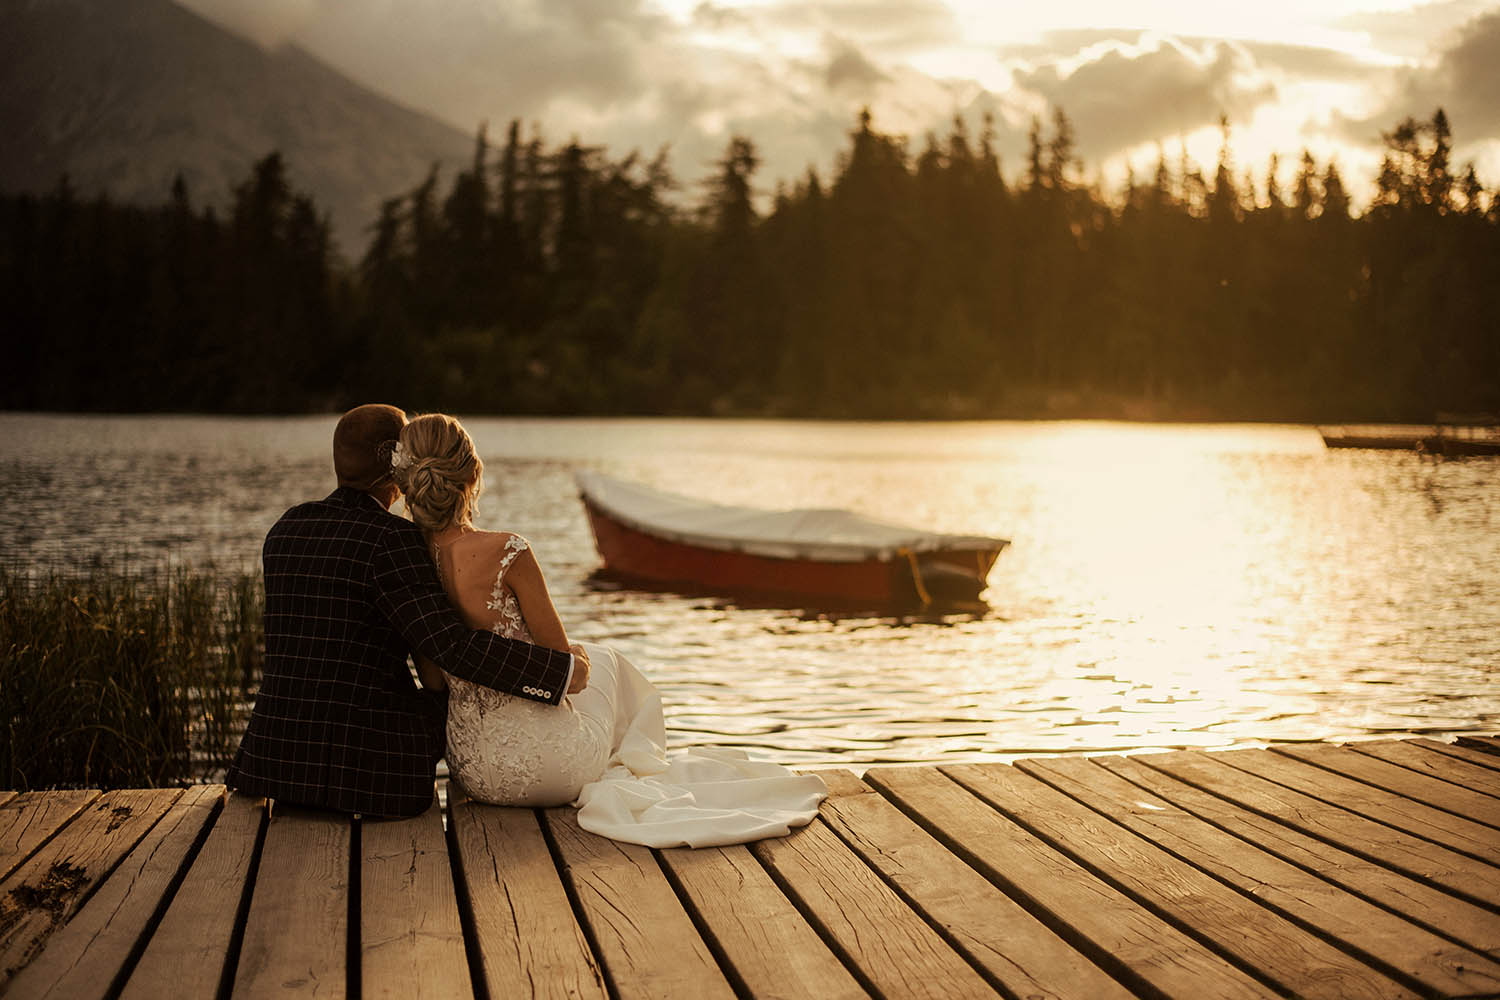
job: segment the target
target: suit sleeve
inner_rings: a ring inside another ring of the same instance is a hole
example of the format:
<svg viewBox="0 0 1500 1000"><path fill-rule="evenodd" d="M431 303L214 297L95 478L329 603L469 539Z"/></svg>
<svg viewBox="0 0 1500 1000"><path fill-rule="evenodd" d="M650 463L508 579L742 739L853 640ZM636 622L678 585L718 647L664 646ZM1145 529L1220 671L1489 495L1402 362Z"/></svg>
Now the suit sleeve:
<svg viewBox="0 0 1500 1000"><path fill-rule="evenodd" d="M572 655L467 627L454 611L441 585L418 528L399 524L388 531L376 550L372 566L375 605L410 647L433 661L446 672L497 691L554 705L560 704L566 692L573 661Z"/></svg>

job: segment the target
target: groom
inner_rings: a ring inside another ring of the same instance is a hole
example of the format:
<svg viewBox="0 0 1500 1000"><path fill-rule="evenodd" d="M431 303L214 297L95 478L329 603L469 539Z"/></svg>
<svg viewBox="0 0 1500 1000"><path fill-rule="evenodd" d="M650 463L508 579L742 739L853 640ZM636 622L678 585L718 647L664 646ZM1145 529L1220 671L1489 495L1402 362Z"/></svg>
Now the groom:
<svg viewBox="0 0 1500 1000"><path fill-rule="evenodd" d="M294 506L272 527L263 546L266 654L263 683L226 783L242 793L298 804L379 816L408 816L423 813L432 802L434 765L444 751L446 694L417 689L406 660L415 650L451 674L509 694L554 705L586 686L590 664L579 646L571 655L467 628L453 610L441 586L423 535L414 523L387 512L399 492L391 476L389 456L406 414L392 406L364 405L347 412L336 425L333 446L338 488L324 500Z"/></svg>

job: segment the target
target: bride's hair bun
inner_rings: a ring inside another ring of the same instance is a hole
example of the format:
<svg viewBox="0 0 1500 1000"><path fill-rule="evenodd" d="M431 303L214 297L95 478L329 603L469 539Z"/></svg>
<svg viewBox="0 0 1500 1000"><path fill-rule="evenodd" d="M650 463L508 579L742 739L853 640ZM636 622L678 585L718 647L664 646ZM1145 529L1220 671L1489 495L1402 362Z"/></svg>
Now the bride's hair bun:
<svg viewBox="0 0 1500 1000"><path fill-rule="evenodd" d="M483 465L468 434L457 420L444 414L428 414L413 419L401 430L397 460L393 464L393 472L413 521L429 533L440 531L454 524L471 525L482 486Z"/></svg>

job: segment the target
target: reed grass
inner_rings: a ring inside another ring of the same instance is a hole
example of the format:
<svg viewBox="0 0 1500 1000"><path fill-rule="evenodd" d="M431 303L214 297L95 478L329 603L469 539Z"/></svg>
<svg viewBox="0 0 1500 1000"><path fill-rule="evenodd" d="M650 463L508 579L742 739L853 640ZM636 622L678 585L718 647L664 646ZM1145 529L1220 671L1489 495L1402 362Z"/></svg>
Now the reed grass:
<svg viewBox="0 0 1500 1000"><path fill-rule="evenodd" d="M154 787L219 777L232 759L250 693L259 682L264 646L262 627L263 593L258 573L161 564L141 566L122 559L118 564L83 569L0 567L0 787L19 790L55 787Z"/></svg>

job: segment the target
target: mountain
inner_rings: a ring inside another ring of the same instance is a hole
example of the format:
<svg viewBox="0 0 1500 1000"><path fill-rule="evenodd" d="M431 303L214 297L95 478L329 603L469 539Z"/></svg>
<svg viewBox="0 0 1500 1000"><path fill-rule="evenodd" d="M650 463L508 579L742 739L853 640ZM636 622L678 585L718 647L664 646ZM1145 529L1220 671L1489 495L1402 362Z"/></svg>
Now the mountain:
<svg viewBox="0 0 1500 1000"><path fill-rule="evenodd" d="M435 162L464 163L472 154L473 138L433 118L397 104L357 84L292 45L268 52L168 0L0 0L0 191L39 191L54 189L64 172L81 195L105 191L116 200L147 203L164 202L179 171L194 203L224 206L255 160L276 149L284 155L293 185L309 193L331 218L337 244L345 258L358 259L382 200L415 187Z"/></svg>

